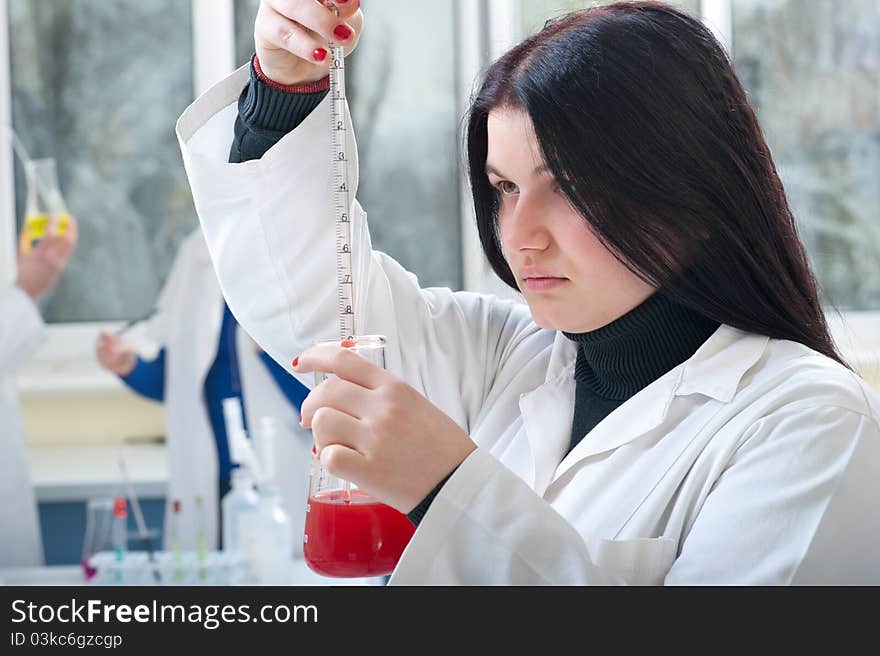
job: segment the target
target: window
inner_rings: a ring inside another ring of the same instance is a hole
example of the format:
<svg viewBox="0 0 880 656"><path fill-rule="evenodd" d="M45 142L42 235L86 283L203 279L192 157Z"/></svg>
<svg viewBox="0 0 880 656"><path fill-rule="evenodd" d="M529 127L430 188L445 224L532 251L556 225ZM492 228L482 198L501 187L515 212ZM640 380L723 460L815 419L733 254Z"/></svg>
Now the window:
<svg viewBox="0 0 880 656"><path fill-rule="evenodd" d="M69 211L79 220L81 240L67 272L41 309L49 323L100 322L128 319L148 314L163 283L182 237L198 225L173 128L177 117L193 98L193 32L191 4L177 0L7 0L12 126L31 157L55 157L59 180ZM21 167L16 164L15 211L19 227L24 214L25 182Z"/></svg>
<svg viewBox="0 0 880 656"><path fill-rule="evenodd" d="M347 92L358 143L360 169L359 200L368 213L374 249L385 251L418 276L422 286L462 287L461 227L459 193L459 132L455 51L456 3L413 3L407 0L363 1L368 33L346 63ZM235 0L237 61L244 64L253 52L253 24L258 4L255 0Z"/></svg>
<svg viewBox="0 0 880 656"><path fill-rule="evenodd" d="M842 310L880 310L880 109L880 4L875 0L851 0L845 3L815 0L807 4L793 0L752 0L732 2L733 47L737 69L756 109L804 241L826 298Z"/></svg>

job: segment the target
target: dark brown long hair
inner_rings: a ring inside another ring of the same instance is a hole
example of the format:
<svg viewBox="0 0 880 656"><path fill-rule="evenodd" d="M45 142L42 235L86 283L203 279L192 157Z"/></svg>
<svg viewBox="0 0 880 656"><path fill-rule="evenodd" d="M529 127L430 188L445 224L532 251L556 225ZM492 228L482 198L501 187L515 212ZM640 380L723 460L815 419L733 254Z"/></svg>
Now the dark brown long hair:
<svg viewBox="0 0 880 656"><path fill-rule="evenodd" d="M498 201L486 175L488 113L494 109L518 106L530 116L544 159L564 193L601 241L632 272L679 303L717 321L750 332L797 341L843 364L830 335L812 273L779 177L754 112L729 59L709 30L698 20L670 6L654 2L622 2L572 13L551 22L501 57L489 69L469 113L466 135L469 173L481 243L492 268L505 283L516 289L516 282L502 254L497 231Z"/></svg>

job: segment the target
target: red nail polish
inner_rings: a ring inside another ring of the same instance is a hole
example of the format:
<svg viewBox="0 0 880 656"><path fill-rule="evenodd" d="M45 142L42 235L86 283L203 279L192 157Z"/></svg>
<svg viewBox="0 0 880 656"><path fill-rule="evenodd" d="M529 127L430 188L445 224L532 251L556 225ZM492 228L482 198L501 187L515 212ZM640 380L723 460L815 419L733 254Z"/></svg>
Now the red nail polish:
<svg viewBox="0 0 880 656"><path fill-rule="evenodd" d="M292 367L294 367L294 368L298 365L299 359L299 357L296 357L292 362Z"/></svg>
<svg viewBox="0 0 880 656"><path fill-rule="evenodd" d="M323 48L316 48L312 54L313 58L317 61L324 61L327 55L327 50Z"/></svg>
<svg viewBox="0 0 880 656"><path fill-rule="evenodd" d="M334 36L338 39L342 41L347 40L353 33L351 29L347 25L341 24L335 27L333 31Z"/></svg>
<svg viewBox="0 0 880 656"><path fill-rule="evenodd" d="M313 448L312 451L313 455L317 456L317 452L316 445L313 444Z"/></svg>

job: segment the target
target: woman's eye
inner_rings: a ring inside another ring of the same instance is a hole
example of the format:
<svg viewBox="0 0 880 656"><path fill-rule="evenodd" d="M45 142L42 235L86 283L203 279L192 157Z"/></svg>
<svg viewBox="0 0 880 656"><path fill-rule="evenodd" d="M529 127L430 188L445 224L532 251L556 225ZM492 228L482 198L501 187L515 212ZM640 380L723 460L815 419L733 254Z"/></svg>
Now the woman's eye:
<svg viewBox="0 0 880 656"><path fill-rule="evenodd" d="M518 193L518 189L517 185L509 181L502 180L495 185L502 195L508 196Z"/></svg>

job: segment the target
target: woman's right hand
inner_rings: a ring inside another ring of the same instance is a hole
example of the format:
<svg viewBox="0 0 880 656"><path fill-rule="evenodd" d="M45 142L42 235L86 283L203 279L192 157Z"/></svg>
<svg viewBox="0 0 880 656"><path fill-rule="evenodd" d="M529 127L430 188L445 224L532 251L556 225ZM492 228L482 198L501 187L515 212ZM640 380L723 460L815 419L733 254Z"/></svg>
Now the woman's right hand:
<svg viewBox="0 0 880 656"><path fill-rule="evenodd" d="M331 41L343 46L346 55L355 48L363 27L363 15L359 0L270 0L262 0L256 17L254 33L256 52L263 74L275 82L286 85L300 84L318 81L328 74L331 61L328 44ZM326 4L332 4L336 9L327 8Z"/></svg>
<svg viewBox="0 0 880 656"><path fill-rule="evenodd" d="M124 340L112 333L105 331L101 331L96 347L96 357L102 366L120 376L126 376L131 373L137 362L137 356L133 348Z"/></svg>

